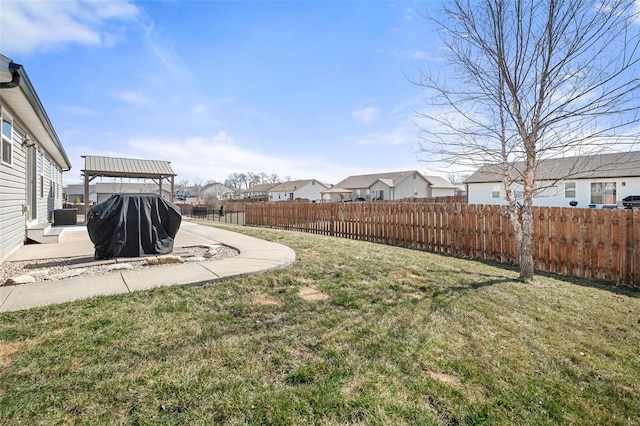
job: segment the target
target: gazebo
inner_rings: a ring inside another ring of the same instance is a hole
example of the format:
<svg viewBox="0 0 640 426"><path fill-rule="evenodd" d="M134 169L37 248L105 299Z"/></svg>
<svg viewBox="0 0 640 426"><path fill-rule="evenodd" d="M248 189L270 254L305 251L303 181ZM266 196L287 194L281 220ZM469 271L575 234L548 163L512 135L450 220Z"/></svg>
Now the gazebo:
<svg viewBox="0 0 640 426"><path fill-rule="evenodd" d="M147 160L109 157L93 156L85 155L85 168L82 170L84 178L84 197L85 215L88 214L89 194L89 185L91 181L98 177L114 177L142 179L149 179L158 185L159 194L162 195L163 180L166 179L170 180L171 192L171 202L174 202L174 196L175 174L168 161Z"/></svg>
<svg viewBox="0 0 640 426"><path fill-rule="evenodd" d="M324 203L324 195L327 194L329 195L329 201L331 201L331 195L336 194L340 196L341 201L343 201L344 196L348 194L352 194L353 191L348 189L334 187L330 189L323 191L320 192L322 196L322 200Z"/></svg>

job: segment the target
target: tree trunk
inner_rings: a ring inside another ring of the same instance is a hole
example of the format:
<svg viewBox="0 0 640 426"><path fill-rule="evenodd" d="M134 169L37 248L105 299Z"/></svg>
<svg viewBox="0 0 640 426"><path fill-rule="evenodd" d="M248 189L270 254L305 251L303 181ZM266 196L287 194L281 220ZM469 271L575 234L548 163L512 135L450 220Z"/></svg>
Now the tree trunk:
<svg viewBox="0 0 640 426"><path fill-rule="evenodd" d="M533 226L533 213L531 205L526 205L526 202L522 210L522 235L519 248L520 279L528 283L532 282L534 279L534 264L532 254Z"/></svg>

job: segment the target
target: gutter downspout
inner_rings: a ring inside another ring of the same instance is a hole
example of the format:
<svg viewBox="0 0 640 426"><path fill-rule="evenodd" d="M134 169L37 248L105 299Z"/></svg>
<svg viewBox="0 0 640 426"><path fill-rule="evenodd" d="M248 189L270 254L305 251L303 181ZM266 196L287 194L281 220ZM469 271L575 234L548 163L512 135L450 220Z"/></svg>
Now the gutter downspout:
<svg viewBox="0 0 640 426"><path fill-rule="evenodd" d="M8 82L0 82L0 89L15 88L20 84L20 79L21 77L18 71L22 68L22 65L11 62L8 66L10 72L12 76L12 80Z"/></svg>

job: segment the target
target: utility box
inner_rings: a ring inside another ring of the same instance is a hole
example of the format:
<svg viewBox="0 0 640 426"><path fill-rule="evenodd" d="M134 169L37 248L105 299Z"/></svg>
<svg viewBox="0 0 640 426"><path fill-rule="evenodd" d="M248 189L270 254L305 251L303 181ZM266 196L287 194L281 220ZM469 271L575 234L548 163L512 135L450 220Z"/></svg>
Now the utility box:
<svg viewBox="0 0 640 426"><path fill-rule="evenodd" d="M64 209L58 209L54 210L53 215L53 226L72 225L76 225L77 221L78 209L76 208L66 208Z"/></svg>

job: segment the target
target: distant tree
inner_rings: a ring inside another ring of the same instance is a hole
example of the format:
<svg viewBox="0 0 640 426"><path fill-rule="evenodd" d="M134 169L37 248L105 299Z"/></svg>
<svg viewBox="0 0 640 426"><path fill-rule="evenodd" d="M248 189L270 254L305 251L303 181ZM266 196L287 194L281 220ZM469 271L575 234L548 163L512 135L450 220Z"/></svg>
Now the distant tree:
<svg viewBox="0 0 640 426"><path fill-rule="evenodd" d="M230 174L229 174L226 180L225 181L225 185L232 187L232 188L241 189L242 183L240 176L240 174L235 172Z"/></svg>
<svg viewBox="0 0 640 426"><path fill-rule="evenodd" d="M203 194L202 199L205 205L212 207L216 206L218 202L218 198L217 198L216 194L215 194L211 192L207 192Z"/></svg>
<svg viewBox="0 0 640 426"><path fill-rule="evenodd" d="M203 186L202 181L203 183L203 178L195 178L193 182L192 189L194 193L194 196L198 199L200 199L202 195Z"/></svg>
<svg viewBox="0 0 640 426"><path fill-rule="evenodd" d="M470 174L466 173L449 173L448 176L448 180L453 184L461 184L465 182L470 176Z"/></svg>
<svg viewBox="0 0 640 426"><path fill-rule="evenodd" d="M281 181L280 177L276 174L274 173L270 175L269 175L265 183L276 184L276 183L280 183Z"/></svg>
<svg viewBox="0 0 640 426"><path fill-rule="evenodd" d="M248 188L249 184L248 176L244 173L239 173L238 176L238 180L240 184L240 189L244 184L244 188Z"/></svg>
<svg viewBox="0 0 640 426"><path fill-rule="evenodd" d="M261 183L260 179L260 175L252 172L247 172L246 177L247 175L247 186L249 187L260 184Z"/></svg>
<svg viewBox="0 0 640 426"><path fill-rule="evenodd" d="M180 199L181 200L186 200L189 186L190 184L189 180L185 179L182 179L176 183L175 189L176 193L176 198Z"/></svg>
<svg viewBox="0 0 640 426"><path fill-rule="evenodd" d="M264 172L260 172L259 175L259 182L260 184L264 184L268 183L267 178L268 180L268 175Z"/></svg>
<svg viewBox="0 0 640 426"><path fill-rule="evenodd" d="M606 149L627 150L639 140L638 125L640 119L638 98L640 49L638 3L632 0L451 0L434 20L443 43L443 53L454 70L441 73L454 84L423 72L420 84L430 92L426 97L432 108L422 116L430 120L429 128L423 128L421 149L432 161L444 161L473 168L493 163L497 175L501 176L510 218L518 249L520 278L527 283L535 279L532 252L533 224L533 200L544 188L536 176L539 163L549 158L592 153ZM567 170L564 179L577 171Z"/></svg>

